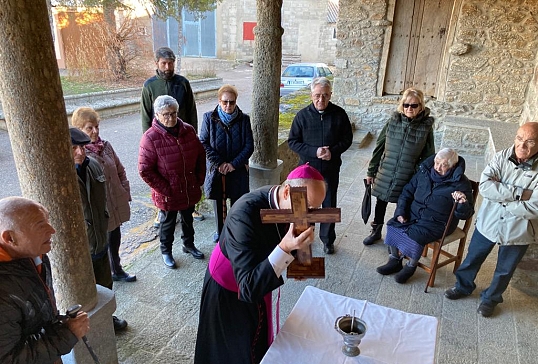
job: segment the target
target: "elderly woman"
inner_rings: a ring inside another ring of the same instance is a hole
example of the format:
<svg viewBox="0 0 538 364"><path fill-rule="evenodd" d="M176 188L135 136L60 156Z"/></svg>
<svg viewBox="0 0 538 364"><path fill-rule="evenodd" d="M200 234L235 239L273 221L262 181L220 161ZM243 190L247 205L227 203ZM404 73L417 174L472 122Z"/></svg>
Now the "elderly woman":
<svg viewBox="0 0 538 364"><path fill-rule="evenodd" d="M130 220L130 207L129 203L131 200L130 189L130 185L126 175L125 168L109 142L100 138L99 131L100 118L97 112L89 107L80 107L73 112L71 124L83 132L90 138L91 142L85 146L87 155L97 160L103 169L107 181L106 185L107 195L107 208L109 216L108 223L108 246L112 278L117 281L131 282L136 281L136 276L128 273L123 270L120 261L119 250L121 242L121 224Z"/></svg>
<svg viewBox="0 0 538 364"><path fill-rule="evenodd" d="M223 85L218 91L218 104L215 109L204 114L200 135L200 139L205 149L207 157L206 167L208 172L204 182L205 196L213 201L216 224L216 231L214 235L214 242L217 242L224 223L223 205L229 197L231 206L244 194L249 192L249 184L248 161L254 150L253 138L249 116L243 113L237 105L238 90L232 85Z"/></svg>
<svg viewBox="0 0 538 364"><path fill-rule="evenodd" d="M403 94L398 106L397 110L382 129L379 135L367 172L367 183L372 185L372 195L377 198L375 208L371 234L363 240L363 245L371 245L380 239L388 202L395 203L404 187L416 171L421 162L435 153L433 127L434 119L430 115L430 110L425 106L423 93L419 90L410 87Z"/></svg>
<svg viewBox="0 0 538 364"><path fill-rule="evenodd" d="M164 95L156 98L154 105L155 117L150 128L144 134L140 142L138 165L140 177L151 187L152 199L157 208L161 210L163 217L159 234L161 251L164 263L167 268L175 269L177 266L172 254L176 221L179 214L183 252L190 253L195 259L203 259L205 255L194 246L193 214L195 206L201 197L201 190L206 172L205 163L205 151L197 136L195 129L177 117L179 103L171 96Z"/></svg>
<svg viewBox="0 0 538 364"><path fill-rule="evenodd" d="M454 203L458 202L454 211L454 216L448 229L449 234L453 232L457 226L459 219L466 220L474 214L472 188L468 179L465 175L465 160L452 149L446 148L427 159L421 164L419 170L404 188L398 200L394 216L387 224L387 234L385 242L389 249L389 259L386 264L377 268L378 273L385 275L396 273L395 280L399 283L405 283L415 272L422 252L425 245L442 237ZM402 266L402 256L408 257L409 261L405 267Z"/></svg>

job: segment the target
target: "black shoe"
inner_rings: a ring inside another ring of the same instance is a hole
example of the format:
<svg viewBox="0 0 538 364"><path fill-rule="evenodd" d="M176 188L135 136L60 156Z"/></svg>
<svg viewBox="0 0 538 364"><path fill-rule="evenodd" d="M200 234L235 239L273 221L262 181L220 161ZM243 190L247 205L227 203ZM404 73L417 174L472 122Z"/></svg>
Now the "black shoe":
<svg viewBox="0 0 538 364"><path fill-rule="evenodd" d="M477 310L478 313L480 314L484 317L490 317L493 313L494 312L495 304L483 302L481 302Z"/></svg>
<svg viewBox="0 0 538 364"><path fill-rule="evenodd" d="M161 255L163 256L162 257L166 267L172 269L176 269L177 267L176 263L171 253L165 253Z"/></svg>
<svg viewBox="0 0 538 364"><path fill-rule="evenodd" d="M444 294L445 297L451 300L457 300L464 297L468 296L468 294L466 294L460 291L455 287L454 287L447 289Z"/></svg>
<svg viewBox="0 0 538 364"><path fill-rule="evenodd" d="M406 283L409 278L414 274L417 268L417 266L412 267L406 264L400 272L396 274L394 278L396 282L401 284Z"/></svg>
<svg viewBox="0 0 538 364"><path fill-rule="evenodd" d="M377 272L383 275L388 275L399 272L403 269L402 260L403 259L398 259L391 256L390 255L388 262L385 264L376 268Z"/></svg>
<svg viewBox="0 0 538 364"><path fill-rule="evenodd" d="M334 244L327 244L329 245L324 245L323 249L325 254L332 255L330 254L334 254L335 250L334 248Z"/></svg>
<svg viewBox="0 0 538 364"><path fill-rule="evenodd" d="M373 244L382 238L382 230L383 224L377 224L371 223L372 229L370 235L363 240L363 244L366 245L371 245Z"/></svg>
<svg viewBox="0 0 538 364"><path fill-rule="evenodd" d="M114 329L115 332L119 332L124 330L127 328L128 324L125 320L121 319L120 319L116 316L112 316Z"/></svg>
<svg viewBox="0 0 538 364"><path fill-rule="evenodd" d="M189 253L196 259L204 259L205 255L194 246L190 247L183 246L183 252L188 253Z"/></svg>
<svg viewBox="0 0 538 364"><path fill-rule="evenodd" d="M133 282L137 280L136 275L132 275L128 273L124 272L120 272L122 273L114 274L112 276L113 280L116 281Z"/></svg>

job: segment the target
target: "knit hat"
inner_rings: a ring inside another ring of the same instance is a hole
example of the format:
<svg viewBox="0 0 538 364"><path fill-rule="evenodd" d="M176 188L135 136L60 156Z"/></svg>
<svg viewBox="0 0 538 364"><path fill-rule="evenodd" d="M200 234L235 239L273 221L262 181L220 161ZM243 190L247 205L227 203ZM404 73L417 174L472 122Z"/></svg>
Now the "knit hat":
<svg viewBox="0 0 538 364"><path fill-rule="evenodd" d="M286 180L302 179L306 179L319 180L323 181L325 179L324 178L318 170L306 163L306 164L300 166L296 168L290 172Z"/></svg>

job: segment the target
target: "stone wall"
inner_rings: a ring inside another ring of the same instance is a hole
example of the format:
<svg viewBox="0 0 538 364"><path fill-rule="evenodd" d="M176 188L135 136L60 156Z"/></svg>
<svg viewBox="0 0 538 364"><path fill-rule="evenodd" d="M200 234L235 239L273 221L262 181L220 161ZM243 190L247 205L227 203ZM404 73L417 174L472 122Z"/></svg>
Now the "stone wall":
<svg viewBox="0 0 538 364"><path fill-rule="evenodd" d="M333 39L333 34L336 24L327 22L327 1L320 2L308 0L296 0L292 1L284 1L282 11L282 25L284 32L282 39L282 54L300 55L303 62L315 61L333 64L336 50L336 39ZM217 57L226 59L253 60L254 41L243 41L243 22L256 22L256 0L245 0L240 2L232 0L225 0L218 4L217 13Z"/></svg>
<svg viewBox="0 0 538 364"><path fill-rule="evenodd" d="M516 123L526 119L534 119L537 115L538 88L537 81L533 76L537 65L536 58L538 42L538 22L533 14L538 14L538 0L456 0L448 32L447 49L439 75L437 96L426 102L437 122L437 128L441 130L445 118L451 116ZM394 0L341 0L338 27L338 40L335 64L334 101L345 108L356 127L376 133L396 107L398 96L384 96L380 85L383 81L392 24L390 10L394 8Z"/></svg>

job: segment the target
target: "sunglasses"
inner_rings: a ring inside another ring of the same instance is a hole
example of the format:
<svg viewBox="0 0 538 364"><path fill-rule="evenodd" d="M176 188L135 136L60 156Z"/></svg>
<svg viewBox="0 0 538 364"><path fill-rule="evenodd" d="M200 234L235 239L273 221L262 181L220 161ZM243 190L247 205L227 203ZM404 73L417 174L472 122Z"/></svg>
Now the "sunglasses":
<svg viewBox="0 0 538 364"><path fill-rule="evenodd" d="M419 104L410 104L404 103L403 106L404 110L405 108L409 108L409 107L413 109L415 109L419 107Z"/></svg>
<svg viewBox="0 0 538 364"><path fill-rule="evenodd" d="M222 100L220 101L224 104L235 105L236 101L234 100Z"/></svg>

